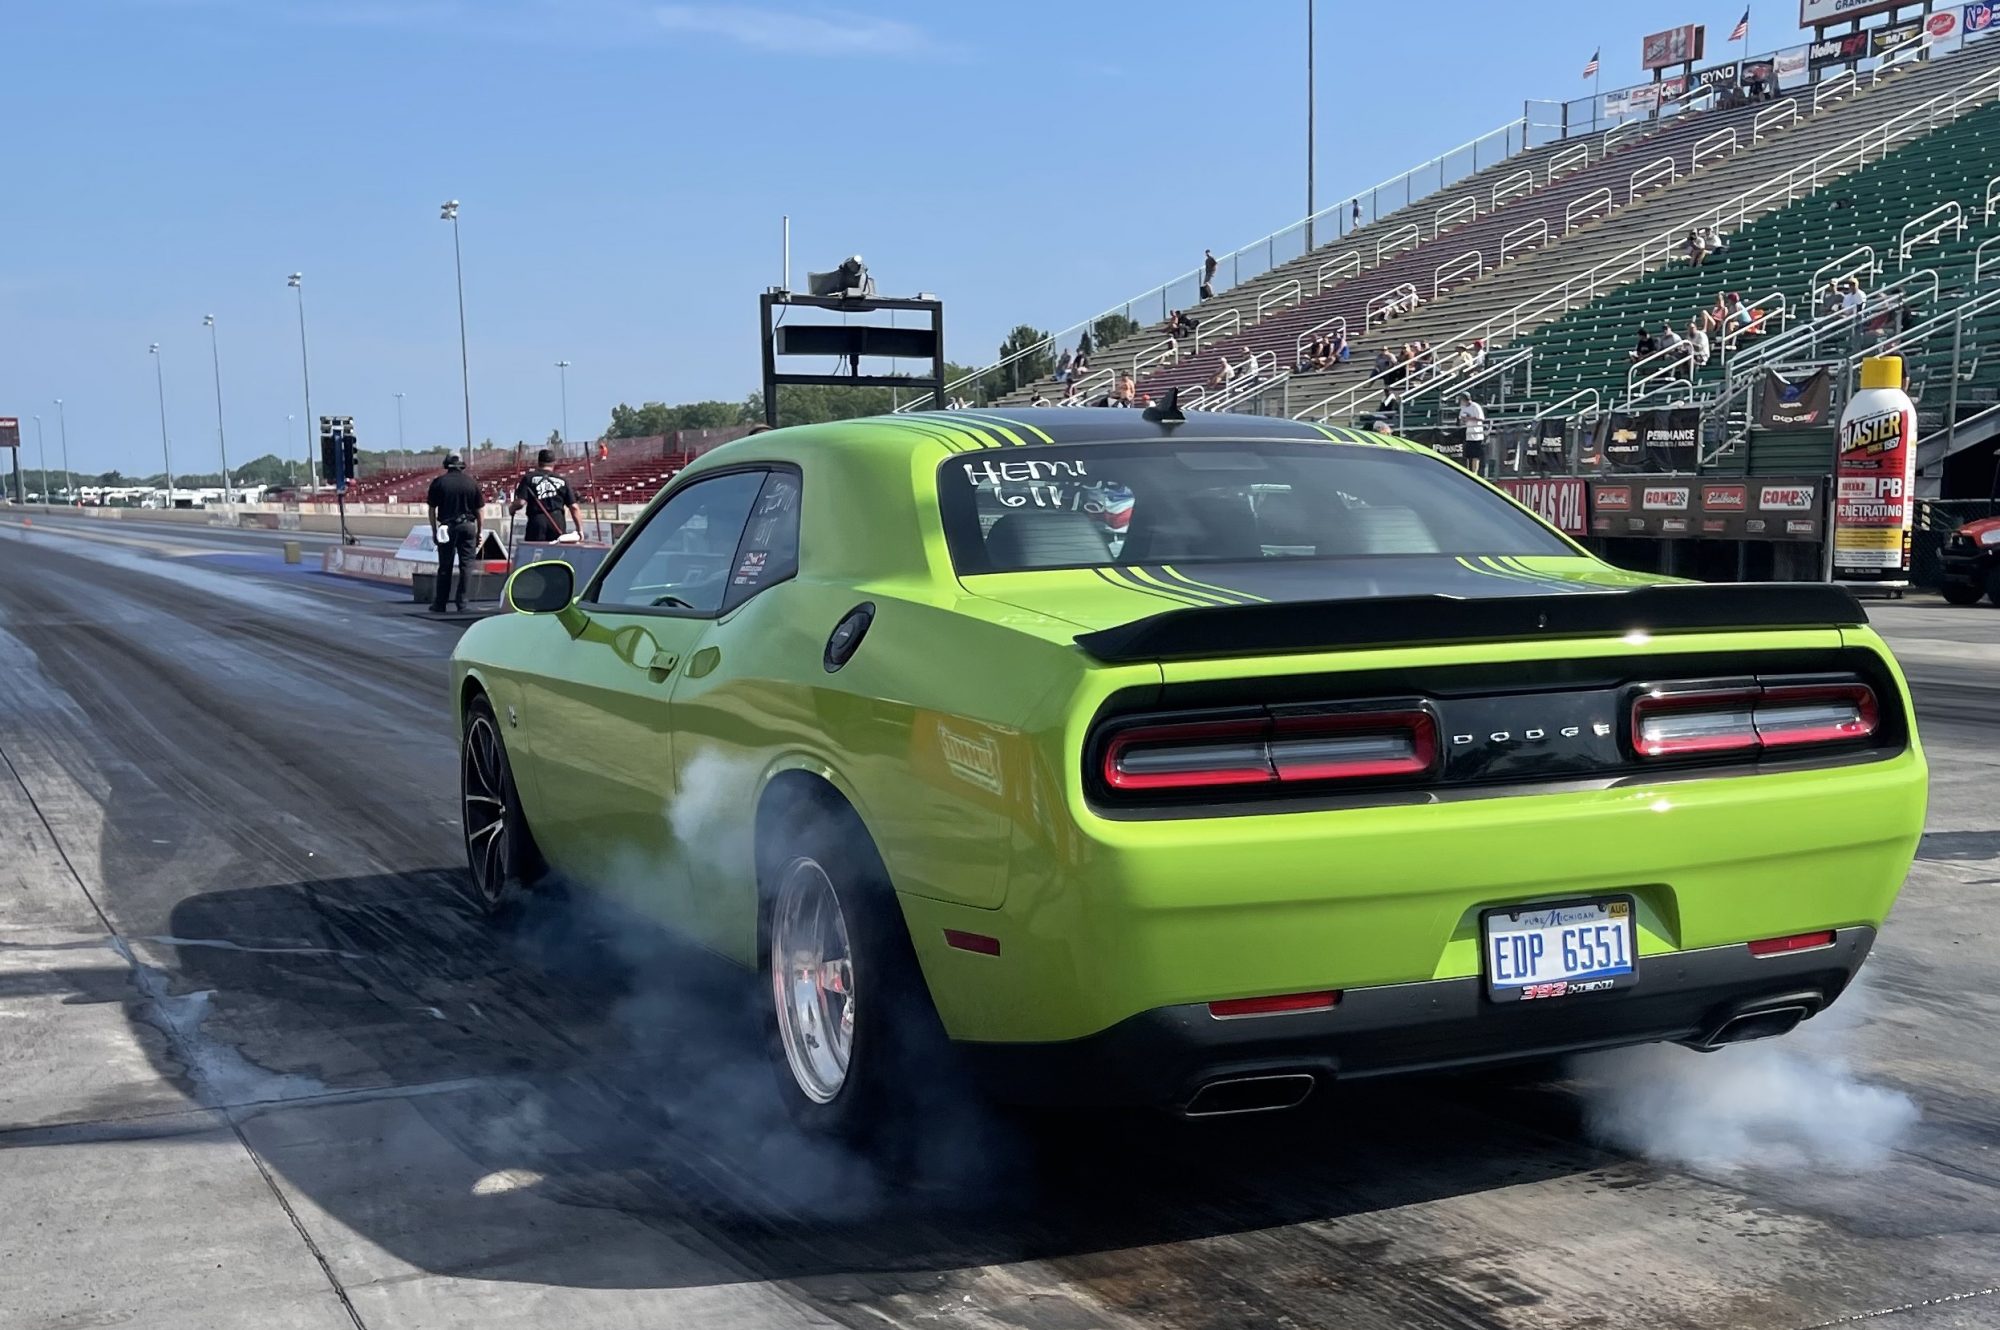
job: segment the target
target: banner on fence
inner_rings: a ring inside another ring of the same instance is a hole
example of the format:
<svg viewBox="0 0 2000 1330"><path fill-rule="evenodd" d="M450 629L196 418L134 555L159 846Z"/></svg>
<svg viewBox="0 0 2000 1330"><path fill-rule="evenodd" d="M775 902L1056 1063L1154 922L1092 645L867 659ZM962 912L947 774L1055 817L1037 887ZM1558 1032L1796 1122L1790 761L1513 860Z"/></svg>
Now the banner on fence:
<svg viewBox="0 0 2000 1330"><path fill-rule="evenodd" d="M1830 421L1831 387L1831 371L1820 369L1802 377L1787 379L1774 370L1767 370L1761 384L1757 423L1767 429L1800 429L1826 425Z"/></svg>

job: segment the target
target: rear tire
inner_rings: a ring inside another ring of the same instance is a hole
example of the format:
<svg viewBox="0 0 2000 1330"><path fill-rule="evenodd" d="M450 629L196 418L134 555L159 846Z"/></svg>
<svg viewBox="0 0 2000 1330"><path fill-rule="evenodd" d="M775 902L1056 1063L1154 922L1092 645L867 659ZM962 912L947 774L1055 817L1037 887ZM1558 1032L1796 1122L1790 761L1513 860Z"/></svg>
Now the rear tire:
<svg viewBox="0 0 2000 1330"><path fill-rule="evenodd" d="M1947 582L1941 584L1941 594L1947 603L1957 606L1967 606L1977 604L1984 593L1981 587L1975 583Z"/></svg>
<svg viewBox="0 0 2000 1330"><path fill-rule="evenodd" d="M1987 597L1996 606L2000 606L2000 562L1996 562L1995 566L1988 573L1985 584Z"/></svg>
<svg viewBox="0 0 2000 1330"><path fill-rule="evenodd" d="M794 1120L810 1134L869 1144L890 1134L930 1079L947 1075L943 1036L885 870L872 844L851 813L805 804L794 810L761 888L766 1041L781 1097Z"/></svg>
<svg viewBox="0 0 2000 1330"><path fill-rule="evenodd" d="M461 816L474 902L487 917L500 917L516 907L543 874L543 862L528 828L496 716L488 700L481 694L467 703L461 750Z"/></svg>

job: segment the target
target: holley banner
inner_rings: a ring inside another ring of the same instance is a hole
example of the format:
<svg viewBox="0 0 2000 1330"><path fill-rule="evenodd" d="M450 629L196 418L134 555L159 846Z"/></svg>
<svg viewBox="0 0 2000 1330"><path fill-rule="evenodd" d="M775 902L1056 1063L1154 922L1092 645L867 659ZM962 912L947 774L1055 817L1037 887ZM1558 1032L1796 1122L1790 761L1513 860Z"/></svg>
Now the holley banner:
<svg viewBox="0 0 2000 1330"><path fill-rule="evenodd" d="M1773 370L1766 370L1760 390L1757 425L1771 429L1800 429L1826 425L1830 421L1831 379L1829 370L1822 369L1799 378L1788 380Z"/></svg>

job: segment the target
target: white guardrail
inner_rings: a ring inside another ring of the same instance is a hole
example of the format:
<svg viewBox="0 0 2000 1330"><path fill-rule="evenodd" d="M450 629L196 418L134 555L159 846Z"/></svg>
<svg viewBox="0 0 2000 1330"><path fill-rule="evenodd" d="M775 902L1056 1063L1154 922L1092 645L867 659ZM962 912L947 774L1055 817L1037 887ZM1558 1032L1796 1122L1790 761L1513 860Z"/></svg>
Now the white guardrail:
<svg viewBox="0 0 2000 1330"><path fill-rule="evenodd" d="M1696 229L1736 229L1749 220L1817 190L1822 180L1836 179L1886 155L1897 146L1955 118L1963 108L2000 99L2000 67L1980 73L1836 145L1670 227L1511 307L1441 340L1455 345L1479 339L1492 346L1538 326L1680 256L1687 233ZM1366 398L1380 394L1380 376L1375 376L1313 402L1294 413L1297 418L1318 420L1353 413Z"/></svg>

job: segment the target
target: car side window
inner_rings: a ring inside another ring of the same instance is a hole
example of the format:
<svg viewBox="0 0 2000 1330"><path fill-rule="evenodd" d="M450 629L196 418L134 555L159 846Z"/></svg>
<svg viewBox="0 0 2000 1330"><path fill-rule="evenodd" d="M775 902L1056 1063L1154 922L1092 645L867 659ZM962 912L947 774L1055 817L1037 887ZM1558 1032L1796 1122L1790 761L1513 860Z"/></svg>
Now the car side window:
<svg viewBox="0 0 2000 1330"><path fill-rule="evenodd" d="M756 501L735 558L723 606L725 611L734 609L764 589L796 575L798 568L801 484L799 475L785 469L770 471Z"/></svg>
<svg viewBox="0 0 2000 1330"><path fill-rule="evenodd" d="M731 586L734 556L769 473L760 470L729 473L694 482L670 498L633 538L599 579L589 602L600 606L710 615L719 613Z"/></svg>

